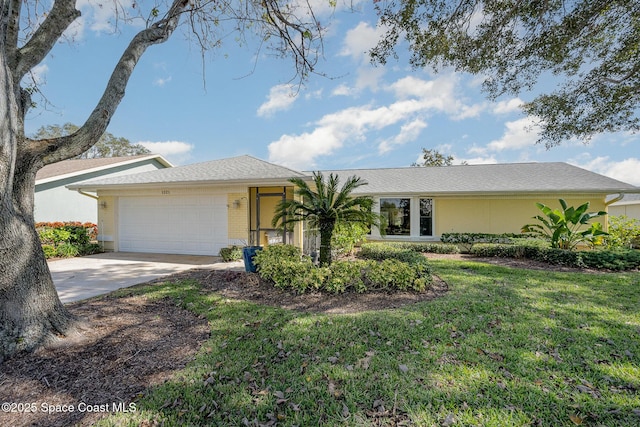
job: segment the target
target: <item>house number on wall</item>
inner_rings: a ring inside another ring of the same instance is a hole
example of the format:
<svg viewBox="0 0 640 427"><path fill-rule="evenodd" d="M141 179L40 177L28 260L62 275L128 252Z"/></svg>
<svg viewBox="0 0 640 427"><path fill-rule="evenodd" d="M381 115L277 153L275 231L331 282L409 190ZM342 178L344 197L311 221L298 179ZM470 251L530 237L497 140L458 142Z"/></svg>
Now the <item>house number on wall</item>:
<svg viewBox="0 0 640 427"><path fill-rule="evenodd" d="M168 190L161 190L161 194L164 195L169 195L170 193L170 191Z"/></svg>

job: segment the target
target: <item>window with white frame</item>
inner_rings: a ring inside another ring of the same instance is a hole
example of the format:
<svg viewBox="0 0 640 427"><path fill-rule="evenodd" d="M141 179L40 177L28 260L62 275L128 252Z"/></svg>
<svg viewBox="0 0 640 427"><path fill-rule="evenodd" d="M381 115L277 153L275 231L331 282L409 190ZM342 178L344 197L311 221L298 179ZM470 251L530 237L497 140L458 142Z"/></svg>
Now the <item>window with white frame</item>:
<svg viewBox="0 0 640 427"><path fill-rule="evenodd" d="M383 219L381 224L386 236L427 237L433 237L434 233L433 212L433 199L424 197L396 197L392 198L379 198L380 213Z"/></svg>
<svg viewBox="0 0 640 427"><path fill-rule="evenodd" d="M411 198L380 198L380 210L383 220L382 226L385 228L386 235L391 236L409 236L411 232Z"/></svg>
<svg viewBox="0 0 640 427"><path fill-rule="evenodd" d="M420 198L419 202L420 220L419 224L420 230L420 236L433 236L433 199L429 198Z"/></svg>

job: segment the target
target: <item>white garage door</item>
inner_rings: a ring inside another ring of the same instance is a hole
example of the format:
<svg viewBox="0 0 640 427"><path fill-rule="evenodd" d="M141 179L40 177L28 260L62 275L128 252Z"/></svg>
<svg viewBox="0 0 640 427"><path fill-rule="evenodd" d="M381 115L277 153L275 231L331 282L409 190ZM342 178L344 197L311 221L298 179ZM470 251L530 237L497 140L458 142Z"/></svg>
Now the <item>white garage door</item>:
<svg viewBox="0 0 640 427"><path fill-rule="evenodd" d="M162 197L120 197L119 202L119 251L179 254L210 255L218 255L220 249L228 245L226 196L166 196Z"/></svg>

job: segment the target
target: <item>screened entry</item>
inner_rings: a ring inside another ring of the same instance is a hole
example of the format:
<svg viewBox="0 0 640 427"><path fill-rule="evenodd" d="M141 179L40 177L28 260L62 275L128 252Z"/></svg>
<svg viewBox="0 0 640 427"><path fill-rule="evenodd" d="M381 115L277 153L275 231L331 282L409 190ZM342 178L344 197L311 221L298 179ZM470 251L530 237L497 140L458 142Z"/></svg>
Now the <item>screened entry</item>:
<svg viewBox="0 0 640 427"><path fill-rule="evenodd" d="M278 203L284 200L293 198L294 192L293 187L284 186L280 187L273 187L253 187L249 188L250 210L249 208L250 225L249 236L251 245L265 246L270 244L285 243L294 243L294 235L292 226L286 233L272 226L272 222Z"/></svg>

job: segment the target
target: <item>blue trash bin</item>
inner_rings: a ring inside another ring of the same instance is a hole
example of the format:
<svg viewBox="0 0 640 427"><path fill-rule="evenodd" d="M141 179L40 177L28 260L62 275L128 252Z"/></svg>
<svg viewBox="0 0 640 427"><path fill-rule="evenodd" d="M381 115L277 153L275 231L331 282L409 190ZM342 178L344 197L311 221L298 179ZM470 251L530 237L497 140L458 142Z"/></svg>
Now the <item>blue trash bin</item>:
<svg viewBox="0 0 640 427"><path fill-rule="evenodd" d="M257 251L263 248L259 246L249 246L243 248L243 258L246 272L250 272L254 273L257 271L256 266L253 261L253 259Z"/></svg>

